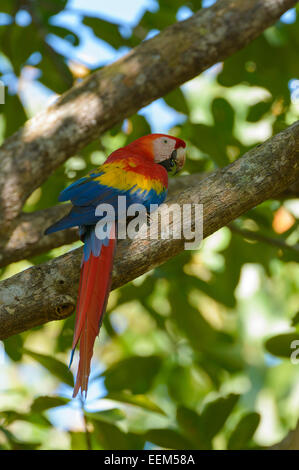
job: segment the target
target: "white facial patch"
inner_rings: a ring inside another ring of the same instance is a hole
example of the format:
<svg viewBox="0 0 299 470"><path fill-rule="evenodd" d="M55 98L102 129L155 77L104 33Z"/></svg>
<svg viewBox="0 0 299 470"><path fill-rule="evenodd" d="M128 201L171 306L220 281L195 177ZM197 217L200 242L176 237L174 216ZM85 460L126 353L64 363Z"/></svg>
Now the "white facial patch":
<svg viewBox="0 0 299 470"><path fill-rule="evenodd" d="M162 137L164 136L156 138L153 142L154 160L157 164L158 163L164 160L169 159L173 151L175 150L176 140L169 137Z"/></svg>

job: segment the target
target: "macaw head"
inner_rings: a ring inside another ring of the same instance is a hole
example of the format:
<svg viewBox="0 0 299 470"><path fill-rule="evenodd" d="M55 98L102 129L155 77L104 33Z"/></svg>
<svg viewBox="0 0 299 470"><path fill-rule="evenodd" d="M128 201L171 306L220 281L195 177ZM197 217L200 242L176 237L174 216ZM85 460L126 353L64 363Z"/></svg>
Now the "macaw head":
<svg viewBox="0 0 299 470"><path fill-rule="evenodd" d="M175 174L183 168L186 157L186 143L181 139L165 134L150 134L137 139L129 145L141 150L143 154L146 153L156 163L160 164L166 169L168 173Z"/></svg>

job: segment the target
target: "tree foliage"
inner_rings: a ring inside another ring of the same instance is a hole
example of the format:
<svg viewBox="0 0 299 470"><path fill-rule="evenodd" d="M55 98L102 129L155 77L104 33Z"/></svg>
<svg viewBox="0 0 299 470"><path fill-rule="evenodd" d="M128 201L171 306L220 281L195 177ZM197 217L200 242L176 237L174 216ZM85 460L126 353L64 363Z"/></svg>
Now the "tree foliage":
<svg viewBox="0 0 299 470"><path fill-rule="evenodd" d="M235 449L258 448L279 440L294 426L299 410L296 394L299 376L298 365L290 361L293 341L299 340L298 303L298 224L295 217L298 206L291 200L268 200L203 242L199 250L186 252L113 293L96 348L89 398L85 404L70 400L73 377L67 366L71 345L74 319L70 318L28 331L5 340L4 383L1 388L0 431L0 448L19 449L54 448L137 449L158 447L176 449ZM249 149L282 129L298 118L299 107L296 103L296 78L298 74L299 18L294 11L288 22L280 21L240 52L160 100L159 105L170 113L173 123L168 131L187 141L188 157L185 171L189 173L212 170L229 164ZM173 23L185 12L190 13L201 8L201 1L182 2L170 0L157 2L154 11L146 10L136 25L119 24L100 15L74 11L81 28L57 25L57 16L70 8L65 0L30 2L2 0L0 8L4 23L0 28L0 78L7 86L6 103L0 107L0 138L4 139L16 131L34 111L24 94L23 86L41 87L48 96L62 93L91 71L104 65L101 61L93 68L73 62L72 55L82 42L80 31L82 27L119 53ZM128 119L66 162L27 201L25 211L44 209L57 203L58 195L63 188L101 162L111 151L143 134L151 132L155 115L146 109ZM39 264L72 248L74 244L7 267L1 271L4 278L32 264ZM251 230L251 237L244 236L245 230Z"/></svg>

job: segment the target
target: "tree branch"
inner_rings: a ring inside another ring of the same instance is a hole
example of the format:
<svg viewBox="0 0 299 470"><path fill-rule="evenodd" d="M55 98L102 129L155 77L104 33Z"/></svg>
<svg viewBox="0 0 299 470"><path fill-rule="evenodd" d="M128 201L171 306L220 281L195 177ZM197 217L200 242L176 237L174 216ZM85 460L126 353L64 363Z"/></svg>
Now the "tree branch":
<svg viewBox="0 0 299 470"><path fill-rule="evenodd" d="M150 40L143 42L120 60L96 72L61 96L56 103L27 122L25 126L5 141L0 150L0 208L1 218L0 225L3 238L9 233L11 223L20 213L25 201L35 188L39 187L59 165L102 133L154 100L162 96L203 71L217 62L221 61L242 48L278 19L284 12L296 4L297 0L220 0L211 7L201 10L187 20L174 24Z"/></svg>
<svg viewBox="0 0 299 470"><path fill-rule="evenodd" d="M240 235L246 239L252 240L263 243L268 244L281 249L290 251L297 255L299 254L299 244L290 245L286 241L281 238L275 238L267 236L259 232L243 229L232 223L228 225L228 226L232 232Z"/></svg>
<svg viewBox="0 0 299 470"><path fill-rule="evenodd" d="M249 151L241 158L224 168L210 174L195 185L174 196L172 201L181 205L188 204L203 204L203 236L206 237L263 201L280 193L297 180L299 176L299 120L293 125L262 144ZM0 283L0 340L12 335L49 321L64 318L73 312L76 302L82 249L78 249L42 265L30 268ZM142 238L120 241L118 245L113 271L112 288L121 286L183 251L185 240L178 225L173 224L173 228L180 234L181 238L158 239ZM193 215L189 221L193 229L198 221ZM158 210L163 215L164 207ZM162 216L162 225L166 222Z"/></svg>
<svg viewBox="0 0 299 470"><path fill-rule="evenodd" d="M12 223L9 237L5 240L0 240L0 268L7 266L11 263L42 254L54 248L69 244L79 239L78 232L76 229L69 229L46 236L43 234L46 227L57 221L65 215L71 207L69 203L42 210L28 213L21 213ZM186 189L197 185L199 181L208 176L208 173L196 173L191 175L187 175L170 179L169 183L168 198ZM274 198L281 199L299 197L299 190L296 183ZM287 244L282 240L275 240L276 246L293 250L298 248ZM247 237L257 239L257 234L254 232L249 232ZM268 242L264 239L262 241Z"/></svg>
<svg viewBox="0 0 299 470"><path fill-rule="evenodd" d="M268 450L299 450L299 420L294 430L290 431L284 439L280 442L268 448Z"/></svg>
<svg viewBox="0 0 299 470"><path fill-rule="evenodd" d="M45 228L49 226L67 214L71 206L70 204L62 204L43 210L27 213L21 213L12 223L9 237L5 240L0 240L0 268L6 266L11 263L38 255L60 246L71 243L79 239L78 232L76 229L70 229L55 233L48 236L44 235ZM169 182L169 190L168 195L170 196L197 183L201 179L207 174L194 174L172 179Z"/></svg>
<svg viewBox="0 0 299 470"><path fill-rule="evenodd" d="M74 242L78 239L77 230L71 229L62 232L58 232L49 236L44 236L45 228L64 216L70 208L70 204L63 204L47 209L29 213L23 213L12 222L9 237L1 240L0 245L1 249L0 256L0 267L4 267L13 262L32 257L46 252L53 248Z"/></svg>

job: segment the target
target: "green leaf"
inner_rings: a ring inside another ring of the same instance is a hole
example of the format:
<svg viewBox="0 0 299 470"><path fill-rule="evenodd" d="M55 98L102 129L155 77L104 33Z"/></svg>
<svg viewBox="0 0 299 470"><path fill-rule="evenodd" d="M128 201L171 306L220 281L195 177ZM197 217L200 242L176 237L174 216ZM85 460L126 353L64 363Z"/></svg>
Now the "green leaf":
<svg viewBox="0 0 299 470"><path fill-rule="evenodd" d="M115 392L123 390L129 390L134 394L142 394L148 391L151 387L161 365L161 358L157 356L139 357L141 356L134 356L123 360L111 366L101 375L105 377L105 385L109 392Z"/></svg>
<svg viewBox="0 0 299 470"><path fill-rule="evenodd" d="M62 406L64 406L69 403L70 400L66 398L57 396L38 396L33 402L31 406L31 411L37 413L41 413L46 410L57 407Z"/></svg>
<svg viewBox="0 0 299 470"><path fill-rule="evenodd" d="M196 449L211 449L212 445L211 442L215 435L221 430L234 407L239 397L240 396L231 394L226 397L221 397L212 402L208 403L201 414L199 414L187 407L178 407L177 414L177 420L185 436L192 441Z"/></svg>
<svg viewBox="0 0 299 470"><path fill-rule="evenodd" d="M204 409L201 415L202 425L208 439L211 439L221 430L236 404L239 398L239 395L231 394L226 397L221 397L207 404Z"/></svg>
<svg viewBox="0 0 299 470"><path fill-rule="evenodd" d="M196 11L195 12L202 8L202 0L193 0L189 2L188 2L192 11Z"/></svg>
<svg viewBox="0 0 299 470"><path fill-rule="evenodd" d="M182 331L185 333L193 348L197 351L201 351L207 343L211 342L213 343L217 337L217 332L211 327L198 310L188 303L186 301L189 291L189 287L180 281L177 285L174 281L171 285L169 293L169 300L171 304L171 313L174 320ZM183 311L185 315L181 315Z"/></svg>
<svg viewBox="0 0 299 470"><path fill-rule="evenodd" d="M183 432L193 443L196 449L205 450L211 449L211 442L209 437L206 432L203 422L202 417L194 411L186 407L180 406L177 410L177 420L179 425Z"/></svg>
<svg viewBox="0 0 299 470"><path fill-rule="evenodd" d="M234 109L231 105L226 99L217 97L212 101L211 110L214 118L215 126L217 127L228 135L233 133L234 121L235 116Z"/></svg>
<svg viewBox="0 0 299 470"><path fill-rule="evenodd" d="M48 88L58 94L62 94L64 92L73 85L73 77L63 57L59 54L53 49L48 49L47 45L42 45L41 51L42 59L38 66L42 73L41 77L39 79L40 82Z"/></svg>
<svg viewBox="0 0 299 470"><path fill-rule="evenodd" d="M1 49L4 53L9 59L13 66L16 75L19 76L21 73L22 67L33 52L36 51L36 44L40 45L40 39L38 35L37 31L33 24L26 27L22 27L15 23L6 26L6 34L3 34L2 39Z"/></svg>
<svg viewBox="0 0 299 470"><path fill-rule="evenodd" d="M67 0L39 0L36 4L35 8L39 8L38 9L44 21L48 20L49 18L50 17L57 14L64 9L67 3Z"/></svg>
<svg viewBox="0 0 299 470"><path fill-rule="evenodd" d="M199 370L198 370L193 363L191 367L184 367L179 365L175 366L169 375L167 386L168 384L168 390L171 398L180 404L189 407L195 407L201 398L203 398L207 390L207 385Z"/></svg>
<svg viewBox="0 0 299 470"><path fill-rule="evenodd" d="M42 193L39 199L34 205L29 208L30 211L34 210L34 211L42 209L48 207L57 203L58 196L60 192L65 188L66 184L65 170L61 165L47 180L41 187ZM28 210L25 205L25 210L28 211Z"/></svg>
<svg viewBox="0 0 299 470"><path fill-rule="evenodd" d="M235 148L240 152L243 146L234 136L235 110L227 100L216 97L212 102L210 106L210 111L213 117L214 125L209 125L201 123L189 125L185 127L187 135L187 139L213 160L217 166L221 167L230 163L232 157L229 155L228 146L231 146Z"/></svg>
<svg viewBox="0 0 299 470"><path fill-rule="evenodd" d="M151 128L145 117L139 114L136 114L131 117L128 120L130 131L126 140L125 145L127 145L142 135L150 134L151 132Z"/></svg>
<svg viewBox="0 0 299 470"><path fill-rule="evenodd" d="M73 316L71 316L67 318L62 322L61 323L61 327L58 337L57 335L56 346L56 352L65 352L71 349L73 336L74 326L74 320Z"/></svg>
<svg viewBox="0 0 299 470"><path fill-rule="evenodd" d="M217 166L222 167L230 163L228 158L226 154L226 147L224 143L219 130L219 133L215 127L199 123L201 124L194 124L193 127L192 134L188 136L190 141L203 152L210 156Z"/></svg>
<svg viewBox="0 0 299 470"><path fill-rule="evenodd" d="M102 447L103 449L108 450L139 450L143 449L145 441L144 437L133 433L126 433L120 429L115 425L110 423L97 420L94 420L93 423L94 427L94 431L93 435Z"/></svg>
<svg viewBox="0 0 299 470"><path fill-rule="evenodd" d="M2 13L11 14L15 11L16 0L1 0L0 12Z"/></svg>
<svg viewBox="0 0 299 470"><path fill-rule="evenodd" d="M42 354L36 353L27 349L23 349L23 352L28 355L39 363L45 368L52 374L60 380L73 388L74 383L73 376L71 372L65 364L52 357Z"/></svg>
<svg viewBox="0 0 299 470"><path fill-rule="evenodd" d="M4 137L8 137L17 131L19 127L23 126L27 119L25 111L18 95L11 95L6 93L4 110L5 122L5 133Z"/></svg>
<svg viewBox="0 0 299 470"><path fill-rule="evenodd" d="M218 81L223 85L227 87L246 82L252 86L256 85L264 88L270 92L272 96L279 97L284 97L288 102L290 98L289 96L288 83L291 78L295 76L294 71L296 60L296 52L298 45L298 22L292 25L279 25L279 30L288 30L289 39L284 43L280 41L274 45L269 39L269 35L262 35L247 46L226 60L222 70L218 76ZM267 32L276 34L278 28L274 27ZM275 54L275 60L273 60L273 54ZM292 36L289 35L292 30Z"/></svg>
<svg viewBox="0 0 299 470"><path fill-rule="evenodd" d="M80 44L80 40L78 36L72 31L64 27L59 26L51 24L49 28L49 32L67 41L73 45L73 46L77 46Z"/></svg>
<svg viewBox="0 0 299 470"><path fill-rule="evenodd" d="M272 354L279 357L290 358L295 349L299 347L299 333L293 332L295 333L286 333L275 336L267 340L265 344L266 349ZM293 343L293 348L292 346Z"/></svg>
<svg viewBox="0 0 299 470"><path fill-rule="evenodd" d="M97 17L84 16L83 23L87 26L91 28L96 36L109 44L116 49L126 44L126 40L122 36L119 31L119 25L115 23L107 21L101 18Z"/></svg>
<svg viewBox="0 0 299 470"><path fill-rule="evenodd" d="M207 359L212 361L219 366L231 372L241 371L245 367L245 362L242 356L242 347L240 343L229 343L221 340L220 336L216 342L217 346L213 345L207 345L205 349Z"/></svg>
<svg viewBox="0 0 299 470"><path fill-rule="evenodd" d="M94 412L85 412L85 416L94 421L99 421L107 423L115 423L115 422L123 419L127 416L125 414L122 410L115 408L111 409Z"/></svg>
<svg viewBox="0 0 299 470"><path fill-rule="evenodd" d="M299 310L292 318L292 326L296 326L299 322Z"/></svg>
<svg viewBox="0 0 299 470"><path fill-rule="evenodd" d="M164 99L167 104L168 105L177 111L184 114L189 114L189 108L187 102L183 93L181 89L179 88L178 88L164 96Z"/></svg>
<svg viewBox="0 0 299 470"><path fill-rule="evenodd" d="M23 339L21 335L15 335L8 338L3 341L5 349L5 351L13 361L20 361L22 357L22 355Z"/></svg>
<svg viewBox="0 0 299 470"><path fill-rule="evenodd" d="M135 29L137 35L141 29L141 31L145 30L142 39L146 36L146 32L155 29L161 30L172 24L176 22L176 14L178 7L175 3L178 3L173 1L169 5L165 2L161 2L158 14L154 12L147 10L144 14L140 21L138 26Z"/></svg>
<svg viewBox="0 0 299 470"><path fill-rule="evenodd" d="M187 450L191 450L195 448L193 443L183 436L180 432L173 429L169 429L165 428L166 429L153 429L147 432L143 435L146 441L148 441L160 447L167 449Z"/></svg>
<svg viewBox="0 0 299 470"><path fill-rule="evenodd" d="M7 426L16 421L23 421L27 422L41 426L52 426L50 421L44 416L38 413L20 413L14 410L6 410L2 412L0 412L0 417L4 419L5 421L6 426Z"/></svg>
<svg viewBox="0 0 299 470"><path fill-rule="evenodd" d="M252 122L256 122L260 120L263 116L265 114L270 110L272 102L270 101L261 101L252 106L248 109L247 120L247 121Z"/></svg>
<svg viewBox="0 0 299 470"><path fill-rule="evenodd" d="M85 432L74 432L72 431L68 434L70 434L71 442L71 449L74 450L88 450L87 441L87 437Z"/></svg>
<svg viewBox="0 0 299 470"><path fill-rule="evenodd" d="M231 435L228 442L228 449L233 450L241 450L245 449L247 445L252 438L259 424L260 420L260 416L257 412L253 412L247 414L241 418Z"/></svg>
<svg viewBox="0 0 299 470"><path fill-rule="evenodd" d="M139 407L146 410L165 415L167 414L149 398L145 395L132 395L131 393L123 391L124 392L112 392L105 396L105 399L107 399Z"/></svg>
<svg viewBox="0 0 299 470"><path fill-rule="evenodd" d="M5 428L1 426L0 425L0 430L5 437L9 445L9 448L13 450L34 450L41 445L41 442L38 442L24 441L15 436L12 432Z"/></svg>

